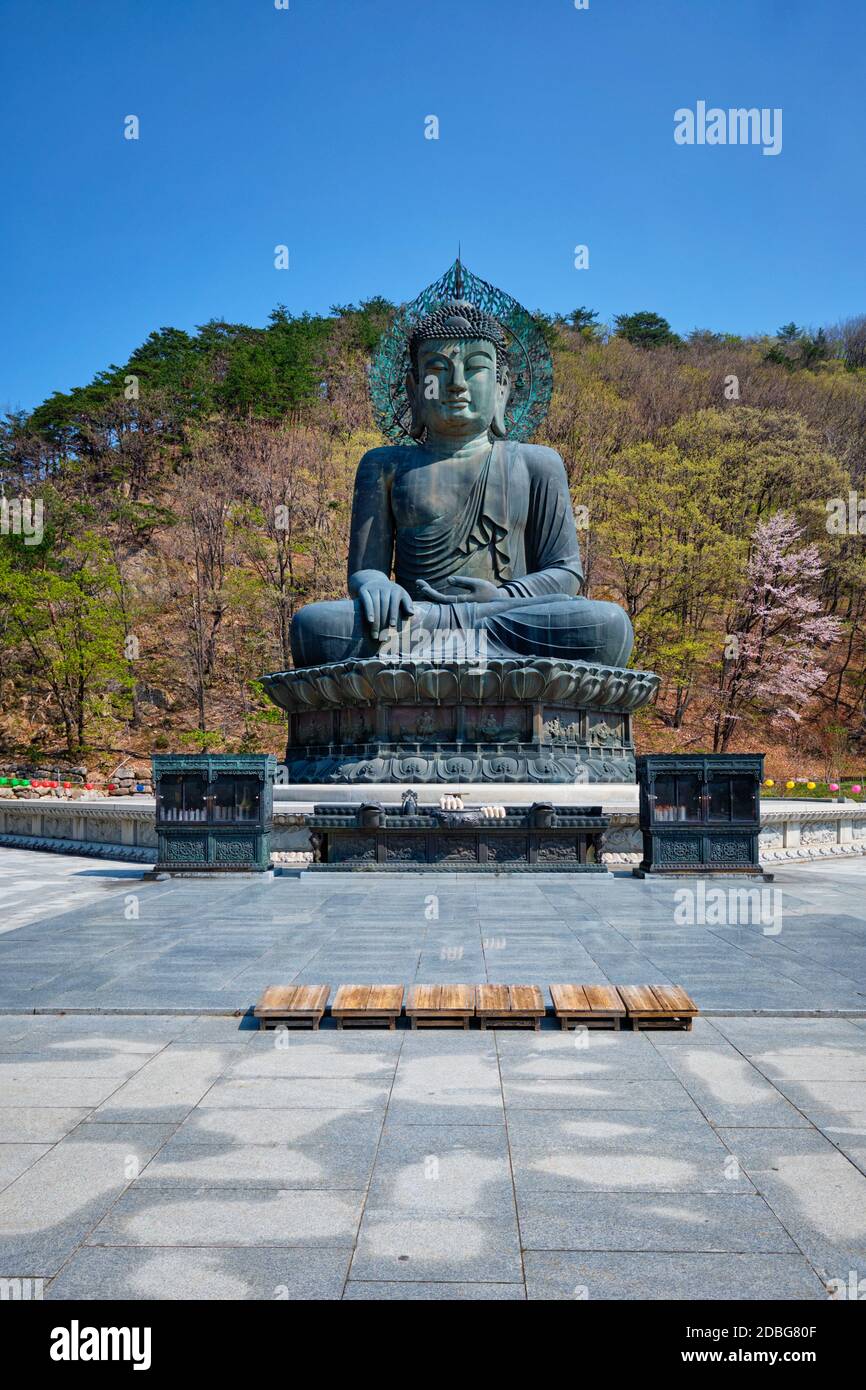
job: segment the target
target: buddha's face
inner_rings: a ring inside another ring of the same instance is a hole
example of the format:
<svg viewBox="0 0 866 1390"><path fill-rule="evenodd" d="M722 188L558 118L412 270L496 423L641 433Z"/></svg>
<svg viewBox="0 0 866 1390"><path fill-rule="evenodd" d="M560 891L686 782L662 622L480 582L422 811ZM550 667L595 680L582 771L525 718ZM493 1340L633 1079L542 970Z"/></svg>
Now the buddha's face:
<svg viewBox="0 0 866 1390"><path fill-rule="evenodd" d="M414 394L417 418L422 421L429 435L471 438L490 428L499 407L504 408L508 386L497 382L496 347L484 339L431 339L420 344L418 351L418 380L409 382Z"/></svg>

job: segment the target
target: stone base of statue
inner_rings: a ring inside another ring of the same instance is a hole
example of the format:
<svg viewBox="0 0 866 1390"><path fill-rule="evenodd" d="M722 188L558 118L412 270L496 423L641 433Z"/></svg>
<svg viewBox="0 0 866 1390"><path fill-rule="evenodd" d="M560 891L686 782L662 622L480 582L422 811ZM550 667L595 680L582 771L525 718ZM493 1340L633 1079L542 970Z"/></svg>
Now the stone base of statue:
<svg viewBox="0 0 866 1390"><path fill-rule="evenodd" d="M457 784L634 783L635 761L631 715L654 698L660 678L651 673L549 657L489 659L483 663L359 659L265 675L261 681L269 697L289 715L290 728L286 759L289 782L298 784L439 783Z"/></svg>

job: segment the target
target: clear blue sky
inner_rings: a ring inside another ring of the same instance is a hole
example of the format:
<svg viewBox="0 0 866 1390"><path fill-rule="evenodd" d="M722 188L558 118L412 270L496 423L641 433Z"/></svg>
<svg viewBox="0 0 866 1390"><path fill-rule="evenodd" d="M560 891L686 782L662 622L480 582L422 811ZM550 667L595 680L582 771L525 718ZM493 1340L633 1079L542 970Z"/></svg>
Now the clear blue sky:
<svg viewBox="0 0 866 1390"><path fill-rule="evenodd" d="M650 308L666 315L677 330L773 331L790 318L813 327L866 309L866 92L866 2L860 0L592 0L586 12L563 0L297 0L285 12L264 0L2 0L0 99L4 151L0 272L5 325L0 346L0 408L31 407L54 390L84 383L110 362L122 362L153 328L170 325L191 329L213 317L263 324L276 302L315 311L378 294L407 300L448 266L461 239L466 264L534 308L566 311L586 303L608 320L616 312ZM715 105L783 108L783 153L767 158L758 147L679 147L673 142L674 110L700 100ZM140 116L140 140L123 139L124 116ZM273 247L290 247L291 269L274 270ZM573 247L590 247L590 270L574 270ZM424 140L424 117L440 119L440 140Z"/></svg>

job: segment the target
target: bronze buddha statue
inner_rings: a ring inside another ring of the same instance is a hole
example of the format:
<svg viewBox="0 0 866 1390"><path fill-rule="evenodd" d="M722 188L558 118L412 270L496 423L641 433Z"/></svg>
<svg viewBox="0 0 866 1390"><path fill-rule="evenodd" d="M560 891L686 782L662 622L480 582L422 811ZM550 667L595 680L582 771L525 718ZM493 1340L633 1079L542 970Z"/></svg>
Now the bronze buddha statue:
<svg viewBox="0 0 866 1390"><path fill-rule="evenodd" d="M410 366L405 385L411 409L411 441L370 450L360 461L355 483L348 564L348 599L311 603L295 616L290 637L296 668L380 655L393 649L393 632L402 628L417 650L418 638L444 633L477 653L469 635L483 633L487 657L540 656L626 666L633 644L632 624L620 605L580 596L583 573L566 473L561 457L551 449L504 437L511 380L506 336L501 323L473 303L455 299L415 322L408 341Z"/></svg>
<svg viewBox="0 0 866 1390"><path fill-rule="evenodd" d="M370 371L370 392L378 424L393 443L366 452L357 469L349 546L347 599L309 603L294 616L291 633L294 667L261 677L265 692L288 714L287 770L292 783L528 782L631 781L635 778L631 713L654 697L659 677L626 668L633 645L632 623L620 605L581 596L583 573L566 471L557 452L528 442L545 417L552 387L551 355L535 320L508 295L465 271L459 261L399 314L377 347Z"/></svg>

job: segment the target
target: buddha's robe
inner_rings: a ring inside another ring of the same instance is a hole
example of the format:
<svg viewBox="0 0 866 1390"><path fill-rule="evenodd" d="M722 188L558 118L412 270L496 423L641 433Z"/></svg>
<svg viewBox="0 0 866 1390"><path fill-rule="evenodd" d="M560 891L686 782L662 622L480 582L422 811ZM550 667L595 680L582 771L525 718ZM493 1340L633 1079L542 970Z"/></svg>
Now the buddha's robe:
<svg viewBox="0 0 866 1390"><path fill-rule="evenodd" d="M563 460L552 449L498 440L474 476L450 470L448 461L429 461L416 445L402 445L370 451L361 462L355 482L348 575L367 569L390 575L411 595L416 611L409 625L412 642L422 650L424 633L485 634L483 647L489 657L541 655L624 666L632 649L633 633L627 614L618 605L577 596L584 576ZM294 664L304 666L396 652L395 643L371 636L356 598L310 604L294 617L291 636ZM426 601L418 587L421 580L442 593L456 577L485 579L497 585L499 597L485 602L458 600L451 604Z"/></svg>

